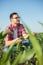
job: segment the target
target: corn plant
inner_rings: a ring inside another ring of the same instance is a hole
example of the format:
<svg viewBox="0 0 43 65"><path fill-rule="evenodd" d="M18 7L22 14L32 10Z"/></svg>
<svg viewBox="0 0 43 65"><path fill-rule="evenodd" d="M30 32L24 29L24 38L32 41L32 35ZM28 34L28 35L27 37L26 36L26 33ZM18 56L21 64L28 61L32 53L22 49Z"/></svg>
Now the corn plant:
<svg viewBox="0 0 43 65"><path fill-rule="evenodd" d="M30 35L30 37L29 37L32 44L34 50L37 56L38 62L39 60L39 65L42 65L43 63L42 59L43 61L42 52L41 46L40 46L38 41L35 36L32 35L30 30L24 22L23 23L25 26L27 30L27 31Z"/></svg>
<svg viewBox="0 0 43 65"><path fill-rule="evenodd" d="M43 25L43 23L39 22L38 22L42 27Z"/></svg>
<svg viewBox="0 0 43 65"><path fill-rule="evenodd" d="M12 43L12 45L9 48L7 52L3 54L3 57L1 58L1 60L0 60L0 65L18 65L18 64L21 64L24 63L25 65L43 65L43 52L42 52L42 48L41 48L42 46L40 44L43 43L42 41L40 41L40 39L42 40L43 39L43 36L37 34L33 36L31 33L31 30L27 27L27 25L23 22L24 25L25 25L25 27L29 35L30 44L32 45L32 49L31 46L26 47L26 46L21 43L19 43L16 45L15 50L13 53L12 50L14 47L15 46L16 42L15 43ZM0 40L1 42L0 43L4 44L2 42L4 42L4 38L8 33L11 33L9 31L5 31L0 33ZM13 60L12 60L11 55L14 53ZM21 39L22 37L20 37ZM3 41L2 41L3 40ZM12 52L12 53L11 52Z"/></svg>

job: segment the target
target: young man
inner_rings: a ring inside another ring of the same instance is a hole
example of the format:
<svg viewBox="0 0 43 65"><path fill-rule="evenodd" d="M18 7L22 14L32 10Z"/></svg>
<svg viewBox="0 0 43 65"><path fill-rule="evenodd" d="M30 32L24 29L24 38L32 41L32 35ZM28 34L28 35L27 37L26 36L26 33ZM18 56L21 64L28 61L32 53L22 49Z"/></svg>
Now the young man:
<svg viewBox="0 0 43 65"><path fill-rule="evenodd" d="M21 23L20 25L20 18L18 14L18 13L15 12L10 14L10 19L11 23L7 28L7 30L11 30L10 31L14 33L12 34L10 33L6 35L5 40L5 47L6 47L10 46L13 42L17 42L16 43L23 41L19 38L22 36L25 38L23 39L27 39L29 37L28 34L27 35L24 27Z"/></svg>

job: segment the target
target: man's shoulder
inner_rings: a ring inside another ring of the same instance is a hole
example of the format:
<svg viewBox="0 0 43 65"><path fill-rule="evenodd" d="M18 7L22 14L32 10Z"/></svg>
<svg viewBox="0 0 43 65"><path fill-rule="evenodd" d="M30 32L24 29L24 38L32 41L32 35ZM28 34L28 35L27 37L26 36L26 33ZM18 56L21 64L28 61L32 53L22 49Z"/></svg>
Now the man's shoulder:
<svg viewBox="0 0 43 65"><path fill-rule="evenodd" d="M6 29L11 29L12 28L11 24L7 26Z"/></svg>
<svg viewBox="0 0 43 65"><path fill-rule="evenodd" d="M20 27L24 27L24 25L23 24L19 24Z"/></svg>
<svg viewBox="0 0 43 65"><path fill-rule="evenodd" d="M18 28L21 30L24 29L24 25L23 24L19 24Z"/></svg>

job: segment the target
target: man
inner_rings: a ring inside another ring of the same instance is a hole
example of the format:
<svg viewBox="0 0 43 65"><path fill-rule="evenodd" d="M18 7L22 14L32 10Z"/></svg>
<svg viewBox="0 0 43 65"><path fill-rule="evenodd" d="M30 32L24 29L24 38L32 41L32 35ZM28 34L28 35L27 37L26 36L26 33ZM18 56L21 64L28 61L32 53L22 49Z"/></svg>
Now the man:
<svg viewBox="0 0 43 65"><path fill-rule="evenodd" d="M14 33L12 34L10 33L6 35L5 40L5 47L6 47L10 46L13 42L17 42L16 43L23 41L19 38L22 36L25 38L23 39L27 39L29 37L28 33L27 35L23 25L21 24L20 23L20 18L18 14L18 13L15 12L10 14L10 19L11 23L7 28L7 30L11 30L10 31Z"/></svg>

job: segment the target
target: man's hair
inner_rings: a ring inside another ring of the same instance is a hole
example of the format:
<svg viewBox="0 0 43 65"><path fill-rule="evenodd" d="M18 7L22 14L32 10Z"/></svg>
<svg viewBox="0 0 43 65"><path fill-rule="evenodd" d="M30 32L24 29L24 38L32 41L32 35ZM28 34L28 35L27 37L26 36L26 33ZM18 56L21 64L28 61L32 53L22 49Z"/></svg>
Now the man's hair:
<svg viewBox="0 0 43 65"><path fill-rule="evenodd" d="M18 15L19 17L18 13L14 12L10 14L10 20L13 16L14 15Z"/></svg>

